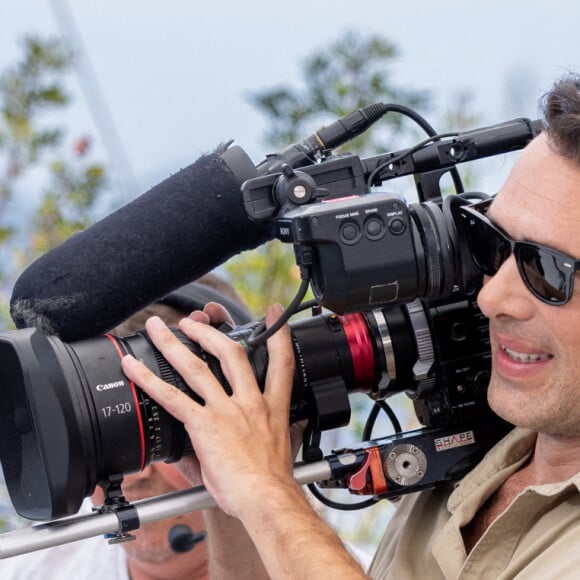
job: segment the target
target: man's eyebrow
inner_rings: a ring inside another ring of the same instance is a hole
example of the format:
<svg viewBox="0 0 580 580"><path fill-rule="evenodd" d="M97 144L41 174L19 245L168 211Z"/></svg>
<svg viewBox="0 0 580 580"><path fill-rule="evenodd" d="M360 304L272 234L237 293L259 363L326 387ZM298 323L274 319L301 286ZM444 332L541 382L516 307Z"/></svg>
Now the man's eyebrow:
<svg viewBox="0 0 580 580"><path fill-rule="evenodd" d="M534 239L522 238L515 238L503 225L499 224L495 218L494 218L492 210L493 210L494 203L492 202L488 209L487 214L488 219L492 222L492 224L500 230L510 239L514 241L526 242L531 243L541 243Z"/></svg>

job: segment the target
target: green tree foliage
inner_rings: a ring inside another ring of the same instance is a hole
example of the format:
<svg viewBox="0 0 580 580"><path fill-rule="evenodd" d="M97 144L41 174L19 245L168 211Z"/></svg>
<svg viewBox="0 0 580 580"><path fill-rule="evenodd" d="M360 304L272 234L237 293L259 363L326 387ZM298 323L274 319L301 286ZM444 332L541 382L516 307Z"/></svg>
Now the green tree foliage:
<svg viewBox="0 0 580 580"><path fill-rule="evenodd" d="M53 77L60 74L66 68L69 57L59 44L53 41L43 43L29 38L25 43L25 55L20 63L0 77L0 162L0 203L1 241L7 241L14 233L14 229L8 225L7 215L15 184L39 159L44 152L58 145L62 134L59 129L37 127L39 115L48 109L65 105L67 100L66 96Z"/></svg>
<svg viewBox="0 0 580 580"><path fill-rule="evenodd" d="M92 221L91 216L98 197L106 181L105 171L102 165L90 163L83 163L82 159L87 153L88 142L82 138L77 141L74 149L76 159L68 160L58 159L52 161L49 165L50 184L44 195L35 217L33 234L31 240L31 248L35 255L40 255L60 244L74 233L88 226Z"/></svg>
<svg viewBox="0 0 580 580"><path fill-rule="evenodd" d="M88 226L94 205L106 182L105 170L102 165L89 161L90 141L85 137L76 137L71 145L65 146L65 113L70 100L65 89L65 77L73 63L73 56L60 41L53 39L45 40L33 37L24 39L22 59L0 76L0 280L2 291L2 311L0 315L0 326L8 325L7 302L14 275L36 257L60 243L74 232ZM32 219L25 223L18 211L34 203ZM30 187L39 188L39 193L31 192Z"/></svg>

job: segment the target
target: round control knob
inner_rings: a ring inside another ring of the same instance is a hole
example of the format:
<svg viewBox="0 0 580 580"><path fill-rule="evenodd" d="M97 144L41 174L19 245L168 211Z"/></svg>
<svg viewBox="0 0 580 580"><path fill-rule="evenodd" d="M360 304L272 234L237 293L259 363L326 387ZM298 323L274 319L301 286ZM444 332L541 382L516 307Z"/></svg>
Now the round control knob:
<svg viewBox="0 0 580 580"><path fill-rule="evenodd" d="M389 231L395 235L400 235L405 232L406 228L405 222L400 218L393 218L388 225Z"/></svg>
<svg viewBox="0 0 580 580"><path fill-rule="evenodd" d="M385 230L384 225L381 219L377 217L371 217L365 222L364 227L367 237L374 240L379 239L384 235Z"/></svg>
<svg viewBox="0 0 580 580"><path fill-rule="evenodd" d="M360 227L354 222L344 222L340 227L340 236L343 241L347 244L354 244L360 240L361 234Z"/></svg>

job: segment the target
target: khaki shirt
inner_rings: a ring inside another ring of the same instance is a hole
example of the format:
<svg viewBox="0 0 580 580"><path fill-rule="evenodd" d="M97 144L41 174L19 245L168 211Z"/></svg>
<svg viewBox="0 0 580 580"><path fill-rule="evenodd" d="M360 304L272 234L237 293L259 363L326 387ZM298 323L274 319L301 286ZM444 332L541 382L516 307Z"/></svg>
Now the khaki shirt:
<svg viewBox="0 0 580 580"><path fill-rule="evenodd" d="M370 569L370 577L374 579L413 580L472 579L498 580L503 579L539 580L580 578L580 473L561 483L532 486L522 491L511 504L489 527L467 557L460 529L468 523L490 495L530 457L535 443L535 433L517 427L494 447L476 468L459 483L404 496L384 536Z"/></svg>

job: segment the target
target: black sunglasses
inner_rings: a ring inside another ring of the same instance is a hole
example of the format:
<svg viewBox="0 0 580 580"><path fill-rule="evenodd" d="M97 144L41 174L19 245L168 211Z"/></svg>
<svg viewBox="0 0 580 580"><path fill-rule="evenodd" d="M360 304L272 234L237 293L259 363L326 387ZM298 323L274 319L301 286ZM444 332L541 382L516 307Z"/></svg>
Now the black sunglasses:
<svg viewBox="0 0 580 580"><path fill-rule="evenodd" d="M486 275L493 276L513 252L521 276L526 286L534 296L543 302L552 305L563 305L571 299L573 292L575 272L580 268L580 261L561 252L540 244L512 240L497 226L492 223L486 215L492 200L492 199L460 207L459 216L463 219L464 231L470 252L478 268Z"/></svg>

